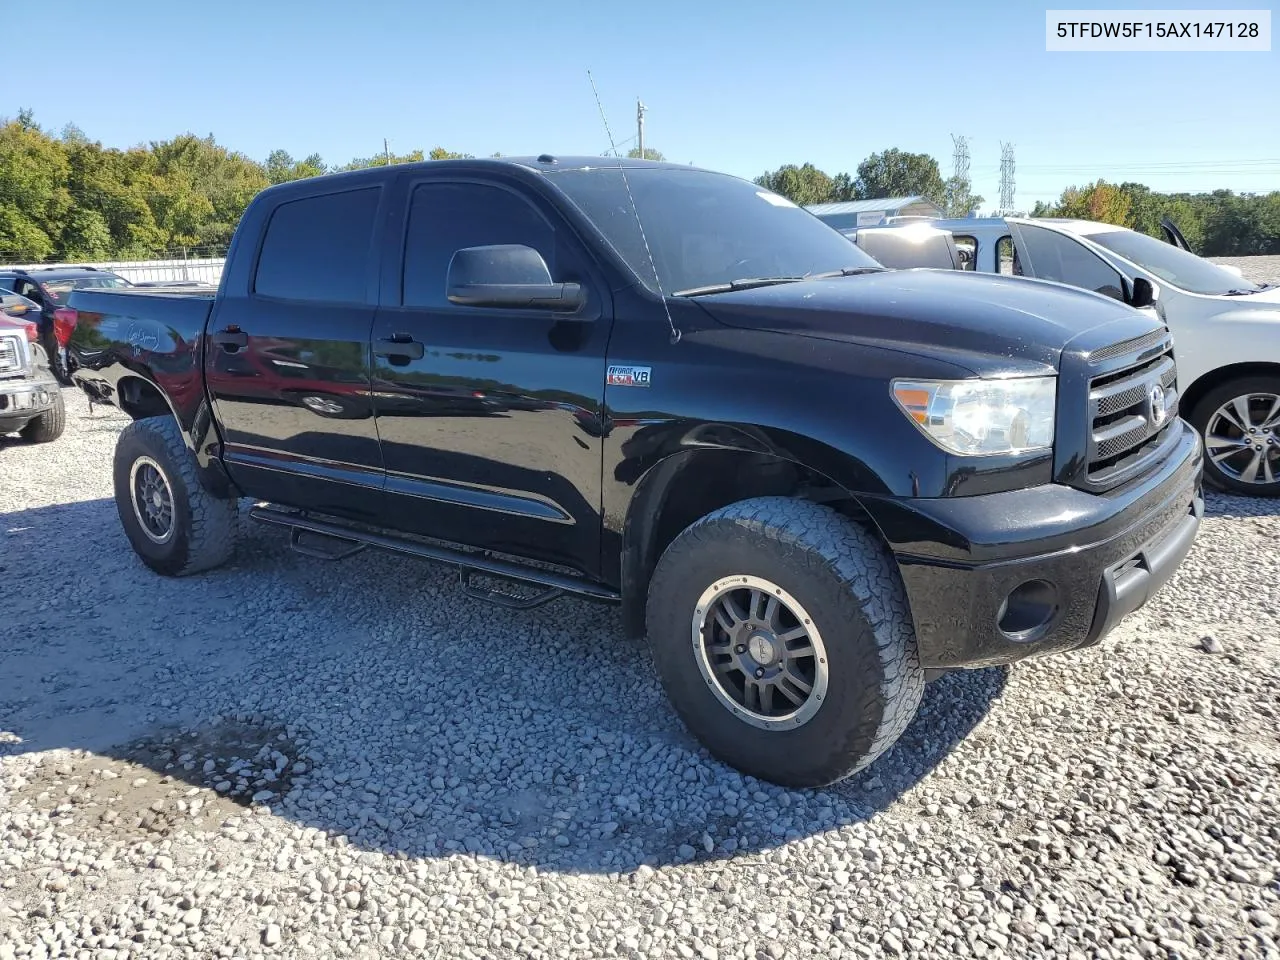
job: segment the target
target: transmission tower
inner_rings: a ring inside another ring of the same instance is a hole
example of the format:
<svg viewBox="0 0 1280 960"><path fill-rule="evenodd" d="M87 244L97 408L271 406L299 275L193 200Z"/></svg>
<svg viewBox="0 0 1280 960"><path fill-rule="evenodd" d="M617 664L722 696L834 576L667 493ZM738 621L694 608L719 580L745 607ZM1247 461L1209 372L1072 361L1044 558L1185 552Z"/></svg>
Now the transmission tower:
<svg viewBox="0 0 1280 960"><path fill-rule="evenodd" d="M1015 168L1014 145L1001 142L1001 152L999 196L1000 215L1008 215L1014 211L1015 184Z"/></svg>
<svg viewBox="0 0 1280 960"><path fill-rule="evenodd" d="M967 137L952 134L952 138L954 146L953 161L953 177L968 186L969 182L970 155Z"/></svg>
<svg viewBox="0 0 1280 960"><path fill-rule="evenodd" d="M967 137L952 134L954 148L953 159L953 175L952 179L956 187L953 197L949 200L947 214L951 216L967 216L970 210L951 209L957 199L962 197L967 201L971 194L971 187L969 175L970 158Z"/></svg>

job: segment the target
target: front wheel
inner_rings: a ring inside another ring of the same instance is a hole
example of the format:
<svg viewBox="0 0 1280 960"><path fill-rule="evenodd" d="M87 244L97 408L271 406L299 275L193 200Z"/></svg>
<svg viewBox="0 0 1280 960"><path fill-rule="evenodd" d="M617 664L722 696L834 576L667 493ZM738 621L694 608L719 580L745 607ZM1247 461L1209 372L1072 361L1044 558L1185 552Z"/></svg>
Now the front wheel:
<svg viewBox="0 0 1280 960"><path fill-rule="evenodd" d="M1205 477L1214 486L1227 492L1249 496L1272 497L1280 496L1280 379L1272 377L1246 377L1224 383L1212 389L1198 402L1189 419L1203 438L1205 447Z"/></svg>
<svg viewBox="0 0 1280 960"><path fill-rule="evenodd" d="M229 559L234 550L238 513L237 500L216 498L200 484L195 463L175 419L163 416L137 420L126 427L117 440L113 469L115 500L122 525L136 553L152 569L166 576L183 576L217 567Z"/></svg>
<svg viewBox="0 0 1280 960"><path fill-rule="evenodd" d="M61 390L56 390L52 407L25 425L19 434L30 443L47 443L58 439L64 433L66 420L65 403Z"/></svg>
<svg viewBox="0 0 1280 960"><path fill-rule="evenodd" d="M828 508L808 501L770 497L738 502L702 518L679 535L661 557L648 592L647 627L656 666L670 700L688 728L715 756L743 772L787 787L814 787L840 780L869 765L897 740L916 713L925 686L907 601L895 564L874 535Z"/></svg>

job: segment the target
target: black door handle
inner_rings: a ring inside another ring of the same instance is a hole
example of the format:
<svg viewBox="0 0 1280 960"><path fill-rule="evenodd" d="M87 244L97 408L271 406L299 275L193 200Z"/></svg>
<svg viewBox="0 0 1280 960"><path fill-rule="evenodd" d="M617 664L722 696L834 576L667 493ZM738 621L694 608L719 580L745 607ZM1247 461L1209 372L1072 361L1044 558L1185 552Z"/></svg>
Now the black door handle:
<svg viewBox="0 0 1280 960"><path fill-rule="evenodd" d="M395 334L390 338L386 338L375 341L374 350L375 355L393 358L412 359L422 359L425 352L424 344L415 340L408 334Z"/></svg>
<svg viewBox="0 0 1280 960"><path fill-rule="evenodd" d="M218 332L213 335L213 341L232 352L239 348L246 347L248 342L248 335L237 329L229 329Z"/></svg>

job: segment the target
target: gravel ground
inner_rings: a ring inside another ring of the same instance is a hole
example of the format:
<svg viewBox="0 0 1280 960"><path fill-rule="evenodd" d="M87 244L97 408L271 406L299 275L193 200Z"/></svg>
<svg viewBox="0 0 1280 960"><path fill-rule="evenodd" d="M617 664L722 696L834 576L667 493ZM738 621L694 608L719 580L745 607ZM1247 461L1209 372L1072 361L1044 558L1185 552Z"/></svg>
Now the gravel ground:
<svg viewBox="0 0 1280 960"><path fill-rule="evenodd" d="M643 650L622 640L613 610L564 599L531 614L513 614L465 599L447 570L368 553L336 566L292 555L280 531L247 523L237 560L217 572L178 582L151 575L128 549L110 498L110 455L123 419L68 392L69 431L51 446L0 440L0 568L6 628L0 655L0 957L583 957L777 958L836 956L1280 957L1280 558L1280 505L1216 496L1193 557L1154 602L1094 651L945 678L930 686L921 715L898 746L862 775L831 789L795 793L743 778L705 756L671 716Z"/></svg>
<svg viewBox="0 0 1280 960"><path fill-rule="evenodd" d="M1249 256L1247 257L1220 257L1208 258L1214 262L1238 266L1246 277L1256 282L1280 283L1280 256Z"/></svg>

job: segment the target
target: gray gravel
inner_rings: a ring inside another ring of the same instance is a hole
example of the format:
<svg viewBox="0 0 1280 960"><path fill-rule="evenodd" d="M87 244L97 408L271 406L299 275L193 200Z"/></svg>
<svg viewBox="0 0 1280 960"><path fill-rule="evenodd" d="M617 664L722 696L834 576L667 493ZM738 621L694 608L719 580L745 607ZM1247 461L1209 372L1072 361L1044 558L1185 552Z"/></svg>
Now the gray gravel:
<svg viewBox="0 0 1280 960"><path fill-rule="evenodd" d="M862 775L832 789L794 793L739 776L704 755L671 715L642 649L624 641L613 610L563 599L532 614L514 614L465 599L447 570L368 553L336 566L292 555L279 531L249 524L232 565L183 582L154 577L129 550L110 499L109 457L123 419L68 392L68 433L51 446L0 440L0 575L6 631L0 654L0 957L589 957L772 958L844 956L1280 957L1280 558L1280 504L1216 497L1194 556L1154 603L1095 651L946 678L928 688L922 714L898 746Z"/></svg>

